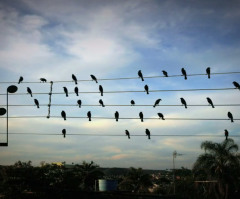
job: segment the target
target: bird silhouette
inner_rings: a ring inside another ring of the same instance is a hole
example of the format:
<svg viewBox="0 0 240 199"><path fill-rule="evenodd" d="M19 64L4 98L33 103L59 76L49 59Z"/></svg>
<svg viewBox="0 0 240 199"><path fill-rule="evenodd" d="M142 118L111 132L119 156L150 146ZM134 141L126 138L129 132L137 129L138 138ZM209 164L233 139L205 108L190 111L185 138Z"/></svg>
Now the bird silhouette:
<svg viewBox="0 0 240 199"><path fill-rule="evenodd" d="M208 76L209 80L210 78L210 68L209 66L206 70L206 72Z"/></svg>
<svg viewBox="0 0 240 199"><path fill-rule="evenodd" d="M23 77L21 75L18 82L19 85L23 80Z"/></svg>
<svg viewBox="0 0 240 199"><path fill-rule="evenodd" d="M101 94L102 97L103 95L103 88L100 84L99 86L99 90Z"/></svg>
<svg viewBox="0 0 240 199"><path fill-rule="evenodd" d="M31 96L32 98L32 92L30 88L28 87L27 86L27 91Z"/></svg>
<svg viewBox="0 0 240 199"><path fill-rule="evenodd" d="M165 120L164 115L161 113L157 113L159 117L159 119Z"/></svg>
<svg viewBox="0 0 240 199"><path fill-rule="evenodd" d="M130 101L132 107L133 106L135 105L135 101L133 100Z"/></svg>
<svg viewBox="0 0 240 199"><path fill-rule="evenodd" d="M183 68L182 67L181 71L185 79L186 81L187 79L187 74L185 69Z"/></svg>
<svg viewBox="0 0 240 199"><path fill-rule="evenodd" d="M162 72L165 77L168 77L168 73L167 72L163 70Z"/></svg>
<svg viewBox="0 0 240 199"><path fill-rule="evenodd" d="M106 107L105 106L103 102L101 98L99 101L99 102L102 107Z"/></svg>
<svg viewBox="0 0 240 199"><path fill-rule="evenodd" d="M145 85L144 88L147 94L149 94L149 89L148 85Z"/></svg>
<svg viewBox="0 0 240 199"><path fill-rule="evenodd" d="M76 94L77 97L78 95L78 87L75 87L74 91Z"/></svg>
<svg viewBox="0 0 240 199"><path fill-rule="evenodd" d="M46 83L48 81L44 78L40 78L40 81L44 83Z"/></svg>
<svg viewBox="0 0 240 199"><path fill-rule="evenodd" d="M228 112L228 116L232 123L233 121L234 123L233 119L233 116L231 112Z"/></svg>
<svg viewBox="0 0 240 199"><path fill-rule="evenodd" d="M234 81L233 84L236 88L237 89L239 89L240 91L240 86L238 82Z"/></svg>
<svg viewBox="0 0 240 199"><path fill-rule="evenodd" d="M34 99L35 104L37 107L38 109L39 107L39 101L36 99Z"/></svg>
<svg viewBox="0 0 240 199"><path fill-rule="evenodd" d="M66 114L64 110L63 112L62 110L61 115L64 119L65 121L66 119Z"/></svg>
<svg viewBox="0 0 240 199"><path fill-rule="evenodd" d="M154 108L160 103L161 99L157 99L154 104L153 106Z"/></svg>
<svg viewBox="0 0 240 199"><path fill-rule="evenodd" d="M62 132L64 139L66 136L66 129L63 129Z"/></svg>
<svg viewBox="0 0 240 199"><path fill-rule="evenodd" d="M81 108L82 102L81 100L77 100L77 102L79 106L79 108Z"/></svg>
<svg viewBox="0 0 240 199"><path fill-rule="evenodd" d="M76 85L77 83L77 79L75 75L73 74L72 73L72 78L75 83Z"/></svg>
<svg viewBox="0 0 240 199"><path fill-rule="evenodd" d="M141 120L142 123L143 121L143 113L141 112L140 111L139 116Z"/></svg>
<svg viewBox="0 0 240 199"><path fill-rule="evenodd" d="M143 82L144 80L141 70L138 71L138 75L142 80Z"/></svg>
<svg viewBox="0 0 240 199"><path fill-rule="evenodd" d="M148 139L150 139L150 133L149 129L146 129L146 132L145 130L147 137L148 135Z"/></svg>
<svg viewBox="0 0 240 199"><path fill-rule="evenodd" d="M213 108L215 108L212 101L208 96L207 98L206 98L208 102L212 107Z"/></svg>
<svg viewBox="0 0 240 199"><path fill-rule="evenodd" d="M68 89L65 87L63 87L64 91L66 95L67 98L68 96Z"/></svg>
<svg viewBox="0 0 240 199"><path fill-rule="evenodd" d="M130 134L128 130L125 130L126 136L128 136L128 139L130 139Z"/></svg>
<svg viewBox="0 0 240 199"><path fill-rule="evenodd" d="M185 100L183 99L185 98L180 98L181 100L182 105L186 106L184 107L187 108L187 104Z"/></svg>
<svg viewBox="0 0 240 199"><path fill-rule="evenodd" d="M89 121L91 121L91 111L88 111L87 114L88 119L89 117Z"/></svg>
<svg viewBox="0 0 240 199"><path fill-rule="evenodd" d="M224 133L227 141L229 134L228 130L225 129L225 133Z"/></svg>
<svg viewBox="0 0 240 199"><path fill-rule="evenodd" d="M94 82L98 83L97 79L94 75L90 75L93 81L96 81Z"/></svg>
<svg viewBox="0 0 240 199"><path fill-rule="evenodd" d="M115 113L115 118L118 123L119 115L118 111L117 110Z"/></svg>

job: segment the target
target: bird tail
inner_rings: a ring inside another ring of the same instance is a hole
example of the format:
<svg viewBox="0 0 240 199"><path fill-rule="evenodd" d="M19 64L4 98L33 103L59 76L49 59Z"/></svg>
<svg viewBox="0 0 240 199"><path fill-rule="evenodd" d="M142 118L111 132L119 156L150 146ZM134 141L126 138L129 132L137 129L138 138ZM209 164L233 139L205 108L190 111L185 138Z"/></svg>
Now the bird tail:
<svg viewBox="0 0 240 199"><path fill-rule="evenodd" d="M78 84L76 80L75 83L76 84Z"/></svg>
<svg viewBox="0 0 240 199"><path fill-rule="evenodd" d="M210 74L208 74L208 78L210 79Z"/></svg>
<svg viewBox="0 0 240 199"><path fill-rule="evenodd" d="M143 118L142 117L141 122L143 122Z"/></svg>
<svg viewBox="0 0 240 199"><path fill-rule="evenodd" d="M148 135L148 139L150 139L150 135Z"/></svg>
<svg viewBox="0 0 240 199"><path fill-rule="evenodd" d="M149 94L148 90L147 93L148 94Z"/></svg>
<svg viewBox="0 0 240 199"><path fill-rule="evenodd" d="M233 119L234 118L231 118L231 122L234 122Z"/></svg>
<svg viewBox="0 0 240 199"><path fill-rule="evenodd" d="M118 118L116 118L117 123L118 122Z"/></svg>
<svg viewBox="0 0 240 199"><path fill-rule="evenodd" d="M38 104L37 108L40 108Z"/></svg>
<svg viewBox="0 0 240 199"><path fill-rule="evenodd" d="M91 118L89 116L89 121L91 121Z"/></svg>
<svg viewBox="0 0 240 199"><path fill-rule="evenodd" d="M97 79L96 82L97 83L98 83Z"/></svg>
<svg viewBox="0 0 240 199"><path fill-rule="evenodd" d="M162 116L162 120L165 120L164 116L163 118Z"/></svg>
<svg viewBox="0 0 240 199"><path fill-rule="evenodd" d="M66 137L64 133L64 139Z"/></svg>
<svg viewBox="0 0 240 199"><path fill-rule="evenodd" d="M187 110L187 105L185 103L185 107Z"/></svg>
<svg viewBox="0 0 240 199"><path fill-rule="evenodd" d="M154 109L156 106L157 105L153 105Z"/></svg>
<svg viewBox="0 0 240 199"><path fill-rule="evenodd" d="M32 93L31 96L32 98Z"/></svg>
<svg viewBox="0 0 240 199"><path fill-rule="evenodd" d="M64 117L64 120L66 120L66 117Z"/></svg>
<svg viewBox="0 0 240 199"><path fill-rule="evenodd" d="M66 94L66 97L68 97L68 94Z"/></svg>
<svg viewBox="0 0 240 199"><path fill-rule="evenodd" d="M103 107L105 107L104 103L102 106Z"/></svg>
<svg viewBox="0 0 240 199"><path fill-rule="evenodd" d="M212 108L215 108L214 104L213 106L212 104Z"/></svg>
<svg viewBox="0 0 240 199"><path fill-rule="evenodd" d="M185 74L185 80L187 80L187 76Z"/></svg>
<svg viewBox="0 0 240 199"><path fill-rule="evenodd" d="M128 139L130 139L130 136L128 134Z"/></svg>
<svg viewBox="0 0 240 199"><path fill-rule="evenodd" d="M17 83L20 84L20 81Z"/></svg>
<svg viewBox="0 0 240 199"><path fill-rule="evenodd" d="M103 96L103 92L101 92L101 96Z"/></svg>

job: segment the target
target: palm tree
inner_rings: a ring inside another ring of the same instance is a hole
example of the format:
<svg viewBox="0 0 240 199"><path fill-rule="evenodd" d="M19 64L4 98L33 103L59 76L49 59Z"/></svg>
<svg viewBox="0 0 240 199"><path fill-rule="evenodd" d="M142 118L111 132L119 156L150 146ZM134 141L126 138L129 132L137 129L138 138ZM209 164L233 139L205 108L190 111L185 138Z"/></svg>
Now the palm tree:
<svg viewBox="0 0 240 199"><path fill-rule="evenodd" d="M201 149L205 149L205 153L200 155L197 159L194 165L193 170L195 174L200 173L204 173L208 180L216 180L215 187L213 183L209 186L208 194L214 194L216 198L223 199L227 199L229 195L229 188L235 188L228 185L236 185L238 178L239 174L240 162L240 155L237 153L238 149L238 145L234 143L234 139L228 139L220 143L215 143L210 141L206 141L201 144Z"/></svg>

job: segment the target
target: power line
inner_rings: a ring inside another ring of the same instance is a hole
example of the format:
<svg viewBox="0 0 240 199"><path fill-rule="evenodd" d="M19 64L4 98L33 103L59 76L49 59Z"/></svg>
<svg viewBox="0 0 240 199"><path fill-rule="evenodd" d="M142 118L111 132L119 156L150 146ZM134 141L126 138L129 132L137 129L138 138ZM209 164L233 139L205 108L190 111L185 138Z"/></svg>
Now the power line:
<svg viewBox="0 0 240 199"><path fill-rule="evenodd" d="M100 78L96 80L101 81L108 81L121 80L138 79L140 78L138 77L121 77L119 78ZM183 75L168 75L168 77L166 77L162 75L158 76L146 76L142 77L145 79L150 78L160 78L177 77L183 77ZM225 72L223 73L211 73L211 75L220 75L235 74L239 74L240 72ZM58 80L60 81L51 81L51 82L56 83L66 83L75 82L72 80L66 80L62 81ZM39 81L24 81L20 83L22 84L25 83L38 83L47 84ZM207 74L205 73L203 74L189 74L186 76L207 76ZM0 84L16 84L19 82L0 82ZM87 79L83 80L77 80L77 82L81 82L94 81L91 79ZM50 82L46 82L49 83L51 83Z"/></svg>

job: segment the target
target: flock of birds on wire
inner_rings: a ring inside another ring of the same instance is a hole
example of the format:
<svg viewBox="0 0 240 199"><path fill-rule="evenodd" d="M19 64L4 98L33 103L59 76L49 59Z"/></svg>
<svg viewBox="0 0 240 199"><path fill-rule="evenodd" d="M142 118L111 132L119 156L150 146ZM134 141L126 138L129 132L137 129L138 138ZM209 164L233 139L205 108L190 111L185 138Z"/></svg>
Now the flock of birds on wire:
<svg viewBox="0 0 240 199"><path fill-rule="evenodd" d="M186 81L187 79L187 73L186 71L183 67L181 70L182 76L183 76ZM184 98L180 98L181 104L186 108L187 108L187 104ZM207 96L207 101L212 108L215 108L213 103L211 99ZM143 81L144 81L144 77L140 69L138 72L138 77ZM235 88L240 90L240 84L234 80L233 84ZM206 70L206 74L210 79L211 75L211 71L209 66ZM154 108L160 104L161 99L157 99L153 105ZM61 111L61 115L64 120L66 120L67 116L65 111ZM72 75L72 80L76 83L74 84L78 84L78 82L77 78L73 73ZM91 111L87 111L87 117L90 122L92 116ZM119 113L117 110L114 115L117 123L119 119ZM227 116L232 121L230 122L234 122L232 113L228 112ZM98 79L94 75L90 75L91 79L97 83L98 83ZM32 98L33 96L32 91L28 86L27 88L27 92ZM145 132L149 140L151 135L149 129L146 129ZM104 92L103 88L100 84L99 86L99 90L102 97ZM149 94L149 89L148 85L145 85L144 88L146 94ZM164 115L161 113L157 113L159 117L159 119L165 120ZM68 96L68 89L65 87L63 87L63 90L66 96L67 98ZM38 109L39 107L40 109L39 101L36 99L34 99L34 102ZM144 116L142 112L141 113L140 111L139 116L142 123L144 119ZM102 99L100 99L99 102L100 106L105 107L104 103ZM229 135L229 134L227 130L225 128L225 132L224 133L227 140ZM130 140L130 134L128 130L125 130L126 137L127 136ZM66 129L62 129L62 133L65 139L66 136ZM24 78L20 76L18 83L19 84L23 82ZM81 108L82 102L81 100L78 100L77 103L79 107L80 108ZM162 72L165 77L169 77L167 72L163 70ZM41 82L46 83L47 79L43 78L39 78ZM78 97L78 87L75 87L74 91ZM135 101L131 99L130 103L133 107L135 105Z"/></svg>

